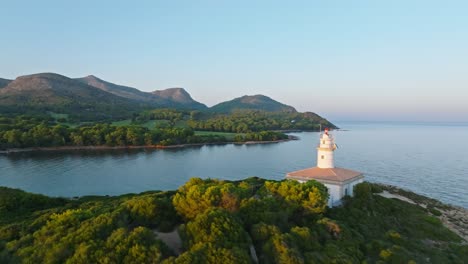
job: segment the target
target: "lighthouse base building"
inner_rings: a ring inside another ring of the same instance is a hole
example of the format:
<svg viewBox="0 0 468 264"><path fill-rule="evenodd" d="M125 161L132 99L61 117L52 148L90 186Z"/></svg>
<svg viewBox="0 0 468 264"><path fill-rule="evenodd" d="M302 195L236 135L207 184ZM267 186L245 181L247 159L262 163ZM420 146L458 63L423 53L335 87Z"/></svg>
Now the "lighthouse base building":
<svg viewBox="0 0 468 264"><path fill-rule="evenodd" d="M306 169L293 172L287 173L286 178L289 179L296 180L302 183L311 180L315 180L323 184L328 188L329 196L328 206L331 207L336 206L341 204L341 200L345 195L353 196L353 189L356 184L363 182L364 177L362 173L355 171L347 169L339 168L323 168L325 169L315 167Z"/></svg>
<svg viewBox="0 0 468 264"><path fill-rule="evenodd" d="M320 143L318 147L317 167L314 167L292 172L286 174L286 179L296 180L302 183L306 182L310 180L315 180L325 185L328 189L329 196L328 205L330 207L340 205L342 199L345 195L353 196L353 190L355 185L364 181L364 177L362 173L357 171L341 168L335 168L334 163L334 152L336 149L333 136L326 129L324 133L320 135Z"/></svg>

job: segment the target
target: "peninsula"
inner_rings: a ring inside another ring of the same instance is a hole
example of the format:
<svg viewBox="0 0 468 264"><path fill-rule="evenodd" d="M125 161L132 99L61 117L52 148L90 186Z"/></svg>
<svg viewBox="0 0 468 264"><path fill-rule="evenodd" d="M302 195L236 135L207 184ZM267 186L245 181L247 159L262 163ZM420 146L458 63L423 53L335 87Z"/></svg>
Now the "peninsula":
<svg viewBox="0 0 468 264"><path fill-rule="evenodd" d="M321 127L338 128L333 124L313 112L298 113L294 107L281 103L263 95L244 96L220 103L210 108L203 104L194 100L189 93L182 88L172 88L151 92L144 92L134 88L108 82L91 75L83 78L71 78L53 73L42 73L18 77L14 80L3 80L0 84L0 153L36 150L66 150L132 148L159 148L193 146L207 144L280 142L294 138L283 133L290 131L319 131Z"/></svg>
<svg viewBox="0 0 468 264"><path fill-rule="evenodd" d="M53 198L7 188L0 188L0 263L98 263L102 262L121 263L273 263L363 263L463 263L468 259L467 228L468 213L466 209L449 206L428 198L393 187L364 182L355 186L353 197L344 197L342 206L327 208L328 193L324 185L312 180L302 184L292 180L275 181L253 178L235 182L194 178L174 192L149 191L139 194L69 198Z"/></svg>

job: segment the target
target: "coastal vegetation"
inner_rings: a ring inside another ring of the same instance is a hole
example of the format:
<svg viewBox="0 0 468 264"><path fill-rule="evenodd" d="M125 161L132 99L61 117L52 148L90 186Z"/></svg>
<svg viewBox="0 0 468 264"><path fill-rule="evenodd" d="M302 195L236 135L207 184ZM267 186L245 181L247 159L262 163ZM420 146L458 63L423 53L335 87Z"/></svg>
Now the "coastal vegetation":
<svg viewBox="0 0 468 264"><path fill-rule="evenodd" d="M93 196L73 199L48 197L7 188L0 188L0 263L254 263L256 259L261 263L464 263L468 257L468 245L461 243L462 239L442 225L440 220L429 209L395 199L384 198L377 193L383 190L380 185L365 183L356 186L355 197L347 197L341 207L331 209L326 207L328 196L326 189L322 184L312 181L303 184L293 181L274 181L252 178L236 182L194 178L175 191L154 191L110 197ZM175 229L182 239L182 248L178 254L157 235L163 232L168 232Z"/></svg>
<svg viewBox="0 0 468 264"><path fill-rule="evenodd" d="M302 113L294 112L272 112L253 110L240 110L229 113L218 113L198 111L187 111L172 109L158 109L141 112L133 118L132 122L136 124L144 124L151 120L166 120L168 125L188 127L198 131L213 131L222 132L241 133L265 131L291 130L312 131L318 131L321 127L337 128L336 126L316 114L309 112Z"/></svg>
<svg viewBox="0 0 468 264"><path fill-rule="evenodd" d="M0 117L0 149L40 147L83 146L148 146L159 145L164 146L186 144L211 143L257 141L273 141L285 139L289 137L282 133L270 131L253 132L235 135L234 137L227 138L223 135L217 134L197 134L190 128L167 126L162 127L158 126L151 129L140 125L130 125L114 126L106 123L102 123L83 125L75 127L71 127L43 118L23 116L12 118Z"/></svg>
<svg viewBox="0 0 468 264"><path fill-rule="evenodd" d="M299 113L292 107L281 103L263 95L244 96L210 107L194 100L183 88L172 88L150 92L144 92L134 88L110 83L91 75L83 78L71 78L53 73L40 73L1 81L0 100L0 149L23 148L44 148L93 146L97 147L158 146L255 141L275 141L289 139L283 131L318 131L320 127L337 128L333 124L316 114L311 112Z"/></svg>

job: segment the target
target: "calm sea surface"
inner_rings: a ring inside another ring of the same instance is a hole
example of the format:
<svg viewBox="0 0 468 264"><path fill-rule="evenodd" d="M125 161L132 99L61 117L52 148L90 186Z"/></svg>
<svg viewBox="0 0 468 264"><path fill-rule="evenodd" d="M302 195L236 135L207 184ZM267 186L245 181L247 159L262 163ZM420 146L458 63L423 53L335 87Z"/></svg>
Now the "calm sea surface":
<svg viewBox="0 0 468 264"><path fill-rule="evenodd" d="M19 153L0 156L0 185L17 188L32 192L55 196L113 195L150 190L163 190L176 189L191 177L212 178L235 180L253 176L279 180L284 178L286 172L297 170L316 165L316 146L318 142L318 133L295 133L301 140L275 144L207 146L174 150L142 150L84 151ZM338 123L343 130L334 132L339 149L335 153L336 165L364 172L368 181L396 185L439 200L468 208L468 124L412 124L386 123Z"/></svg>

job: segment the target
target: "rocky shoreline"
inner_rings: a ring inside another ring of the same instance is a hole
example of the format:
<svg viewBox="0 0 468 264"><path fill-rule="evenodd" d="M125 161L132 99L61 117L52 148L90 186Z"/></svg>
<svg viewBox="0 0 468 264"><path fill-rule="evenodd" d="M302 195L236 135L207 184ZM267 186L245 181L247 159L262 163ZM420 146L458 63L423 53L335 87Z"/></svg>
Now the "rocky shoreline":
<svg viewBox="0 0 468 264"><path fill-rule="evenodd" d="M379 195L388 198L398 199L409 203L417 205L427 210L428 213L437 218L443 223L443 225L464 239L464 244L468 244L468 209L458 206L446 204L434 199L420 195L398 187L390 185L378 184L383 188L383 192L377 194Z"/></svg>
<svg viewBox="0 0 468 264"><path fill-rule="evenodd" d="M168 145L167 146L161 145L152 145L130 146L71 146L49 147L18 148L2 150L0 150L0 154L6 154L27 152L46 151L68 151L91 150L113 150L136 149L174 149L192 147L199 147L207 145L229 145L227 144L242 145L267 144L286 142L293 140L298 140L299 138L295 136L289 135L287 139L278 140L270 141L257 141L235 142L232 141L228 142L201 143L186 144Z"/></svg>

